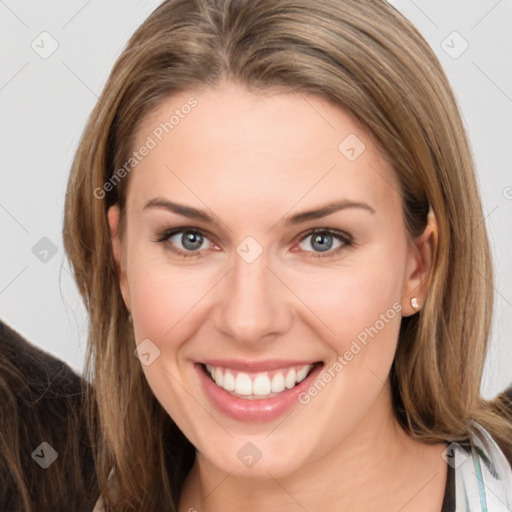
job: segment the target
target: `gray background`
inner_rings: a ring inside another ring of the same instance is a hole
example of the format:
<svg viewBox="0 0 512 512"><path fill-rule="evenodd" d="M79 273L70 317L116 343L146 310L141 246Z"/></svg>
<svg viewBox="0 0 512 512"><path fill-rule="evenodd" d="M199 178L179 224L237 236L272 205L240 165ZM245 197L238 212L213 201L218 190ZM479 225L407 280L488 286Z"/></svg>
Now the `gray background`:
<svg viewBox="0 0 512 512"><path fill-rule="evenodd" d="M80 373L83 367L87 332L87 316L63 253L61 233L65 190L71 162L82 131L111 68L130 35L161 1L142 0L28 1L0 0L0 98L3 116L0 126L1 155L0 224L1 234L0 317L34 343L64 360ZM512 2L508 0L469 0L432 1L392 0L392 4L414 23L436 52L454 88L472 145L495 263L495 289L496 303L491 342L482 385L483 396L491 397L512 382L512 151Z"/></svg>

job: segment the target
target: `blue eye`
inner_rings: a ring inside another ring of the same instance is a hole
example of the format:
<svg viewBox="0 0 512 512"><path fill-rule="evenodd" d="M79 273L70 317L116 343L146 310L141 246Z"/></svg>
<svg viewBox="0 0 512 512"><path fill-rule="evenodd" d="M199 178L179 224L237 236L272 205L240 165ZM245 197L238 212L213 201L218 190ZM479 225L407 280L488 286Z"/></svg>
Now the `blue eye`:
<svg viewBox="0 0 512 512"><path fill-rule="evenodd" d="M181 257L195 257L200 256L201 252L207 249L199 249L207 239L212 244L207 234L202 230L195 228L182 227L163 231L154 241L163 244L170 250ZM302 235L299 240L302 244L307 239L311 237L310 247L316 248L319 252L306 257L329 257L337 254L345 248L353 245L352 237L344 233L328 229L314 229ZM335 240L339 245L332 250ZM182 248L175 246L180 243ZM306 249L301 252L311 252Z"/></svg>
<svg viewBox="0 0 512 512"><path fill-rule="evenodd" d="M183 257L193 257L198 255L202 251L198 251L205 239L208 240L204 232L201 230L190 228L177 228L172 230L164 231L155 241L168 245L171 251ZM182 246L184 250L175 247L176 242L179 242ZM177 240L173 242L171 239L176 237Z"/></svg>
<svg viewBox="0 0 512 512"><path fill-rule="evenodd" d="M336 231L325 229L316 229L303 237L300 242L302 242L311 237L309 244L312 247L316 247L320 252L320 254L313 254L308 257L328 257L338 253L344 248L352 245L352 239L347 235ZM333 251L332 248L335 240L340 243ZM327 253L325 256L321 253Z"/></svg>

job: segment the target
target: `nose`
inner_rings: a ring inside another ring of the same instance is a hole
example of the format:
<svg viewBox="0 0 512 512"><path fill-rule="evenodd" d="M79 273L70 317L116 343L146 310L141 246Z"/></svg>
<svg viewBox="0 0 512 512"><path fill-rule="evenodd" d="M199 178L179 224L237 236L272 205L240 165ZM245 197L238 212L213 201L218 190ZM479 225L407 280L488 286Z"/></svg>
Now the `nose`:
<svg viewBox="0 0 512 512"><path fill-rule="evenodd" d="M268 341L277 338L290 328L293 318L293 305L290 299L293 295L274 270L269 267L265 251L264 252L254 261L249 263L237 254L235 255L233 267L224 279L219 301L214 319L215 327L223 334L231 338L238 343L252 345L260 345L264 338Z"/></svg>

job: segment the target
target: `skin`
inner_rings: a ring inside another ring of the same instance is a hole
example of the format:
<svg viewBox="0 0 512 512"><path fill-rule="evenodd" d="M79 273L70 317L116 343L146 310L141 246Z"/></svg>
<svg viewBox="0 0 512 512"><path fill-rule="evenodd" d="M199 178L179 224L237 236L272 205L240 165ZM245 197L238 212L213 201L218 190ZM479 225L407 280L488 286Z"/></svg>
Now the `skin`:
<svg viewBox="0 0 512 512"><path fill-rule="evenodd" d="M392 409L388 376L396 348L401 317L416 313L409 302L415 296L422 305L435 244L435 219L418 239L412 241L406 232L398 183L391 166L378 151L369 134L344 111L315 96L290 92L255 94L227 81L212 89L182 93L165 100L143 120L136 133L135 147L139 148L156 127L193 95L199 103L137 166L130 175L125 236L121 239L118 232L119 210L116 205L107 212L123 297L132 317L137 344L148 337L161 352L149 366L141 366L154 395L197 449L197 458L182 491L179 511L200 511L325 510L440 511L446 479L446 465L440 455L446 445L427 445L413 440L397 425ZM331 366L365 328L373 325L395 303L403 307L308 405L297 404L287 416L265 423L236 421L221 414L205 395L192 363L208 358L313 360ZM285 217L342 199L365 203L373 209L349 208L288 228L279 222ZM202 229L207 236L189 259L171 252L171 245L186 252L181 233L164 243L154 241L162 230L181 227ZM144 209L144 204L156 197L210 211L219 222L215 227L160 208ZM332 249L324 253L306 232L313 228L340 230L354 238L351 246L332 239ZM337 148L348 134L355 134L367 147L355 161L349 161ZM250 265L236 253L236 247L249 235L263 248L263 253ZM263 455L253 467L245 467L236 454L250 440Z"/></svg>

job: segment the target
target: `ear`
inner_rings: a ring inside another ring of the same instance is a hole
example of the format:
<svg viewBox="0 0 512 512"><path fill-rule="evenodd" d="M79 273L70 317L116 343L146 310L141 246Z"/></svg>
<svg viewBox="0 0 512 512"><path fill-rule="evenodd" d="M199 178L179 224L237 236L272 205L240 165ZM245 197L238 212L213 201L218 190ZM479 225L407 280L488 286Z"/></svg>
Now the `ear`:
<svg viewBox="0 0 512 512"><path fill-rule="evenodd" d="M416 239L410 242L405 279L402 298L402 316L408 316L413 315L419 311L425 299L428 289L430 277L432 273L434 257L437 246L437 223L434 214L430 211L428 217L428 223L423 233ZM418 309L412 306L411 299L416 298Z"/></svg>
<svg viewBox="0 0 512 512"><path fill-rule="evenodd" d="M130 302L130 298L127 275L126 272L126 252L119 234L120 209L119 209L118 205L112 205L108 211L108 221L111 233L112 241L113 254L118 272L120 289L126 306L129 312L131 311Z"/></svg>

